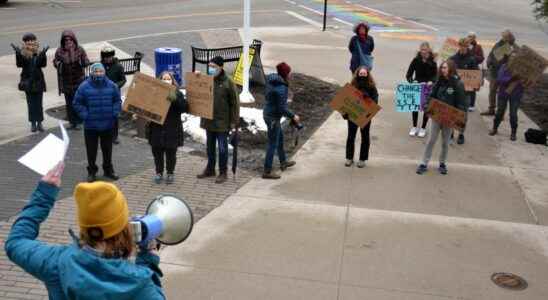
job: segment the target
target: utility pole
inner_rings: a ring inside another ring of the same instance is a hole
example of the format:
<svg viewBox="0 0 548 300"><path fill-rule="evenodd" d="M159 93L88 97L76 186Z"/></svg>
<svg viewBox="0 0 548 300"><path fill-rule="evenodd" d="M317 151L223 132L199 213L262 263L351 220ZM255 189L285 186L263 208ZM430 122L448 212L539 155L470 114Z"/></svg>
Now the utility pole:
<svg viewBox="0 0 548 300"><path fill-rule="evenodd" d="M324 0L324 7L323 24L323 31L326 31L326 27L327 15L327 0Z"/></svg>
<svg viewBox="0 0 548 300"><path fill-rule="evenodd" d="M243 82L242 91L239 98L241 103L253 103L255 100L253 96L249 90L249 73L251 61L250 63L249 58L249 49L251 42L250 16L250 4L251 0L244 0L244 4L243 11L244 9L243 32L244 37L243 44Z"/></svg>

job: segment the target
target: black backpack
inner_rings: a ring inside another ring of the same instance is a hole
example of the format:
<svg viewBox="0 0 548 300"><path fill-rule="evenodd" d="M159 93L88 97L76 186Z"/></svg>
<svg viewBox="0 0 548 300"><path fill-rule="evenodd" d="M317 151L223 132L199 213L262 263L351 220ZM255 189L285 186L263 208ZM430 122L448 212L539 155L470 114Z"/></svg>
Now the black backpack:
<svg viewBox="0 0 548 300"><path fill-rule="evenodd" d="M525 133L525 140L529 143L545 145L547 144L547 134L544 132L540 130L529 128Z"/></svg>

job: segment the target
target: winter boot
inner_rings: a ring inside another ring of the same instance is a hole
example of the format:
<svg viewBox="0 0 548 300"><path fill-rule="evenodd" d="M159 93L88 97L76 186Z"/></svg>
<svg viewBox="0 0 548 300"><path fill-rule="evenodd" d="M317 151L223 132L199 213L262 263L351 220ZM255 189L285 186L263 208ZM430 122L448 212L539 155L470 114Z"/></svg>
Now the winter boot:
<svg viewBox="0 0 548 300"><path fill-rule="evenodd" d="M517 128L512 128L511 133L511 134L510 140L512 141L516 141L517 139L517 135L516 137L517 132Z"/></svg>
<svg viewBox="0 0 548 300"><path fill-rule="evenodd" d="M218 177L216 178L215 183L217 184L221 184L227 181L228 179L227 175L227 171L225 170L226 171L221 171Z"/></svg>
<svg viewBox="0 0 548 300"><path fill-rule="evenodd" d="M198 179L202 179L216 176L216 172L213 170L211 170L207 168L200 174L198 175L197 176Z"/></svg>

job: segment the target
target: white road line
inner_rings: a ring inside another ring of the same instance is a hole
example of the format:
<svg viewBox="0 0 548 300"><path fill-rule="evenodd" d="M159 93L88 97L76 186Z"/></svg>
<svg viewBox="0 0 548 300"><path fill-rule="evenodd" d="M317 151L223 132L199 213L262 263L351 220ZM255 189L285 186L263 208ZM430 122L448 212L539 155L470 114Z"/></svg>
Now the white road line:
<svg viewBox="0 0 548 300"><path fill-rule="evenodd" d="M355 25L351 23L340 19L335 17L336 18L331 18L336 21L352 27Z"/></svg>
<svg viewBox="0 0 548 300"><path fill-rule="evenodd" d="M238 28L234 27L227 27L223 28L212 28L204 29L186 30L180 31L164 32L138 35L127 37L115 39L110 39L106 41L108 42L113 42L127 40L142 38L159 36L176 34L185 33L202 32L207 31L228 30L238 30Z"/></svg>
<svg viewBox="0 0 548 300"><path fill-rule="evenodd" d="M289 0L284 0L284 1L289 3L293 5L296 5L297 3L293 1Z"/></svg>
<svg viewBox="0 0 548 300"><path fill-rule="evenodd" d="M313 9L305 6L303 5L297 5L300 7L304 9L312 12L319 15L323 16L323 13Z"/></svg>
<svg viewBox="0 0 548 300"><path fill-rule="evenodd" d="M295 12L291 11L286 11L286 13L298 19L310 24L315 27L321 28L322 26L322 24L313 20L303 16Z"/></svg>
<svg viewBox="0 0 548 300"><path fill-rule="evenodd" d="M407 22L423 27L430 29L434 31L439 31L438 29L432 26L418 22L410 20L405 19L401 17L379 10L369 7L360 4L356 4L356 6L362 7L362 8L373 11L386 16L393 17L397 19L402 21Z"/></svg>

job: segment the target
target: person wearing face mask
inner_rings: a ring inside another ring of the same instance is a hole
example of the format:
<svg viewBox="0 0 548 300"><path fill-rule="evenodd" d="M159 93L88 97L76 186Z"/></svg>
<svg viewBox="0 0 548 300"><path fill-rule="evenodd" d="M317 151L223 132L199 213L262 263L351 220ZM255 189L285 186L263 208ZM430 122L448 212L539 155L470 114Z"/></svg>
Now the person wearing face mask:
<svg viewBox="0 0 548 300"><path fill-rule="evenodd" d="M42 68L45 68L47 64L47 58L46 53L49 47L45 47L39 52L39 44L35 35L31 33L26 33L22 38L23 44L21 48L12 45L16 55L16 66L23 69L20 76L19 90L25 92L28 110L28 119L31 124L31 132L44 131L42 124L44 119L43 112L43 94L46 90L46 84Z"/></svg>
<svg viewBox="0 0 548 300"><path fill-rule="evenodd" d="M214 76L214 98L213 119L209 119L201 118L200 127L206 130L207 149L208 161L206 168L201 174L196 176L201 179L216 176L215 170L216 160L216 146L219 145L219 169L220 173L215 182L219 184L226 182L227 178L228 162L228 136L231 129L235 129L239 120L239 102L236 87L234 83L226 74L223 68L224 64L224 59L218 55L210 61L208 74Z"/></svg>
<svg viewBox="0 0 548 300"><path fill-rule="evenodd" d="M411 83L413 82L424 83L431 85L436 80L437 72L437 64L432 50L428 42L423 42L420 46L419 51L416 56L412 61L409 66L406 76L407 81ZM420 129L418 129L418 122L419 112L412 112L412 127L409 133L410 136L415 136L417 135L423 139L426 135L426 128L428 121L428 117L426 113L423 114L422 125Z"/></svg>
<svg viewBox="0 0 548 300"><path fill-rule="evenodd" d="M90 77L83 82L78 89L74 97L74 109L79 116L84 122L84 134L88 160L88 181L91 182L95 181L98 170L96 163L96 158L99 144L100 142L103 158L103 164L104 176L115 181L119 177L115 174L112 162L112 139L114 122L118 117L121 111L121 102L120 91L116 84L107 78L105 74L105 67L100 63L94 63L90 69Z"/></svg>
<svg viewBox="0 0 548 300"><path fill-rule="evenodd" d="M456 73L456 67L454 61L448 60L440 65L438 73L438 80L434 85L431 93L427 101L426 106L427 108L432 98L439 100L460 110L465 110L466 106L465 99L464 85ZM415 173L421 175L428 171L428 164L431 158L433 149L441 131L442 139L442 150L440 153L438 172L445 176L448 172L446 162L448 154L449 144L452 129L444 126L432 119L430 137L425 149L422 160Z"/></svg>
<svg viewBox="0 0 548 300"><path fill-rule="evenodd" d="M120 64L118 60L115 56L115 50L111 47L104 47L101 51L101 63L104 65L107 77L117 85L120 90L126 84L126 77L124 71L124 67ZM118 118L115 122L113 130L113 144L119 144L118 134L119 128Z"/></svg>
<svg viewBox="0 0 548 300"><path fill-rule="evenodd" d="M67 118L71 125L68 129L75 130L79 129L78 125L81 121L78 116L73 107L74 96L76 91L85 78L84 68L90 64L90 63L85 50L79 45L75 35L71 30L64 30L61 37L60 47L57 49L53 63L58 72L58 76L60 76L59 85L59 92L64 94L66 106Z"/></svg>
<svg viewBox="0 0 548 300"><path fill-rule="evenodd" d="M371 98L374 102L378 104L378 99L379 97L375 82L368 67L364 66L360 66L356 70L351 84L362 92L365 97ZM346 158L345 167L350 167L354 164L355 140L358 129L358 125L348 119L348 115L343 115L343 118L347 120L348 126L348 132L346 146ZM370 134L371 120L365 127L360 129L361 137L361 144L360 148L359 161L357 165L358 168L364 168L369 157L370 141Z"/></svg>
<svg viewBox="0 0 548 300"><path fill-rule="evenodd" d="M156 173L153 179L156 184L160 184L164 179L164 160L167 170L167 176L165 180L166 184L172 184L174 181L174 173L176 162L177 148L183 145L183 128L181 120L181 114L188 111L188 106L185 98L179 90L177 83L172 73L165 71L158 78L166 83L177 87L177 89L170 93L166 100L171 103L164 124L162 125L152 122L147 123L147 136L154 158Z"/></svg>
<svg viewBox="0 0 548 300"><path fill-rule="evenodd" d="M370 26L366 23L360 23L355 26L354 31L355 35L351 39L349 43L348 48L351 54L350 69L353 75L354 75L357 68L362 65L366 66L371 70L373 66L373 57L371 56L375 46L373 37L369 35Z"/></svg>
<svg viewBox="0 0 548 300"><path fill-rule="evenodd" d="M477 37L475 32L470 32L467 37L468 40L470 44L469 45L469 49L470 53L474 56L477 67L479 69L485 58L484 59L484 54L483 50L481 46L477 41ZM471 112L475 112L476 95L477 97L476 93L480 90L479 89L474 91L475 92L470 94L470 103L468 111Z"/></svg>

